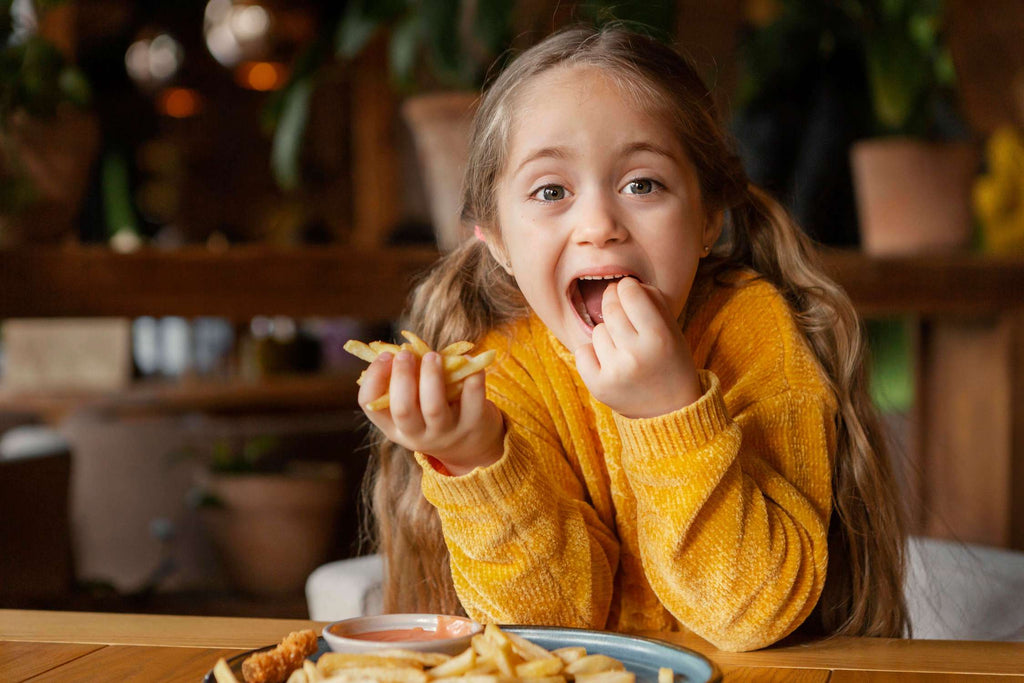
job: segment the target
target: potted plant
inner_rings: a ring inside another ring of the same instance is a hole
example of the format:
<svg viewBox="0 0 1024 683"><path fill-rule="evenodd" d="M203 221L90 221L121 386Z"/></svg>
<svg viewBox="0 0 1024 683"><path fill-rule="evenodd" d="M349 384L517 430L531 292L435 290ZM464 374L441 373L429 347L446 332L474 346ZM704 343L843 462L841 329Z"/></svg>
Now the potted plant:
<svg viewBox="0 0 1024 683"><path fill-rule="evenodd" d="M211 444L205 476L192 493L192 503L199 508L229 578L236 587L245 592L263 595L294 593L301 590L308 575L328 558L335 536L339 509L345 501L346 489L341 466L335 463L297 461L290 455L287 442L278 436L263 435L220 439Z"/></svg>
<svg viewBox="0 0 1024 683"><path fill-rule="evenodd" d="M955 113L955 70L942 32L943 0L867 0L849 3L852 21L860 28L863 37L865 65L877 136L856 143L850 151L864 251L876 254L907 254L966 247L971 239L970 186L978 166L978 154Z"/></svg>
<svg viewBox="0 0 1024 683"><path fill-rule="evenodd" d="M435 234L442 251L455 247L468 234L459 221L462 169L467 153L469 126L479 91L492 67L496 72L511 46L535 38L566 14L596 23L614 20L628 21L650 27L673 26L674 2L614 2L610 0L592 0L568 5L568 9L554 11L547 3L506 0L353 0L331 21L323 22L323 34L307 51L271 110L275 122L273 169L283 187L294 187L299 181L298 156L317 70L329 59L352 60L374 42L379 34L386 33L389 70L392 86L405 96L402 112L411 129L426 182Z"/></svg>
<svg viewBox="0 0 1024 683"><path fill-rule="evenodd" d="M0 246L29 242L52 242L63 238L71 231L87 183L90 167L98 147L99 131L95 118L86 108L91 97L87 80L48 34L61 35L61 30L50 27L67 25L71 7L61 0L40 0L15 4L12 0L0 0Z"/></svg>

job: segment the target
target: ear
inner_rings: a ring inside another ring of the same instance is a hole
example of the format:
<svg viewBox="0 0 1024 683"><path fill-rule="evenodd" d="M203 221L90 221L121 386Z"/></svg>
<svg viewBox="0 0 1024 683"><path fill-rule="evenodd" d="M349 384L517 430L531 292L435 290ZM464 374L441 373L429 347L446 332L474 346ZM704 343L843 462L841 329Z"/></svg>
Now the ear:
<svg viewBox="0 0 1024 683"><path fill-rule="evenodd" d="M504 245L500 238L500 232L496 230L487 230L487 237L485 240L486 247L492 256L497 262L503 268L512 276L512 268Z"/></svg>
<svg viewBox="0 0 1024 683"><path fill-rule="evenodd" d="M703 229L702 240L702 244L711 247L716 243L722 231L724 216L724 210L718 210L708 216Z"/></svg>

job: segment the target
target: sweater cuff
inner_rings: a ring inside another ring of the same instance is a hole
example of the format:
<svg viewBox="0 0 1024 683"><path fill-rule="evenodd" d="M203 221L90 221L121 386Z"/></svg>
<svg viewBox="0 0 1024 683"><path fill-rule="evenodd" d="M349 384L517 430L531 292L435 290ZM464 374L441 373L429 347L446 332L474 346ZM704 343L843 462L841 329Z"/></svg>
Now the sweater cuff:
<svg viewBox="0 0 1024 683"><path fill-rule="evenodd" d="M445 475L431 466L427 455L416 451L415 456L423 471L422 490L427 500L436 507L492 505L520 493L529 472L525 454L529 452L526 442L512 429L507 429L503 445L503 454L498 461L486 467L477 468L461 476Z"/></svg>
<svg viewBox="0 0 1024 683"><path fill-rule="evenodd" d="M724 403L718 378L714 373L708 370L699 370L698 375L703 394L697 401L676 411L651 418L629 418L615 413L614 418L622 440L624 454L643 453L654 454L676 454L681 447L687 450L701 449L728 428L731 421Z"/></svg>

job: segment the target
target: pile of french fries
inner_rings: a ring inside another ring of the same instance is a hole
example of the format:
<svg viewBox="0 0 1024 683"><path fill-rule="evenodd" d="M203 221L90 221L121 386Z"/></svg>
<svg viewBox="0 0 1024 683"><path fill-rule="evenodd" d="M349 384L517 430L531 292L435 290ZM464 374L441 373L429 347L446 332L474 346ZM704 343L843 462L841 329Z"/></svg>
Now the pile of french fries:
<svg viewBox="0 0 1024 683"><path fill-rule="evenodd" d="M514 633L504 631L490 623L483 632L472 638L470 647L456 656L396 649L376 651L372 654L324 653L315 664L308 659L287 678L287 683L566 683L635 683L635 674L627 671L620 661L602 654L587 654L584 647L567 647L549 651ZM213 670L217 683L239 683L222 658ZM674 673L670 668L660 668L657 683L673 683Z"/></svg>
<svg viewBox="0 0 1024 683"><path fill-rule="evenodd" d="M467 355L475 345L467 341L460 341L449 345L439 351L441 355L446 387L446 397L449 402L458 398L461 394L465 379L471 375L481 371L493 362L496 354L494 350L486 351L476 356ZM417 335L404 329L400 334L408 341L399 345L381 341L375 341L368 344L358 340L350 340L345 343L343 349L370 364L382 353L387 352L395 355L404 350L410 351L420 358L434 350ZM387 409L390 405L390 397L387 393L366 404L367 408L374 411ZM363 379L362 374L357 382L361 386Z"/></svg>

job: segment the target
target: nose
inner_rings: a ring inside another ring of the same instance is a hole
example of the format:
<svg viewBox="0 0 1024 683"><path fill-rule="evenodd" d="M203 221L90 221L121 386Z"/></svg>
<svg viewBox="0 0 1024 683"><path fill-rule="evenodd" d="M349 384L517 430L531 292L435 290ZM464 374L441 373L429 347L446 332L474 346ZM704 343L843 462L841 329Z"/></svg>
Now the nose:
<svg viewBox="0 0 1024 683"><path fill-rule="evenodd" d="M573 236L577 244L588 244L593 246L602 247L612 243L625 241L628 233L615 208L614 201L607 198L599 193L582 201L577 201L576 206L578 211L575 217Z"/></svg>

